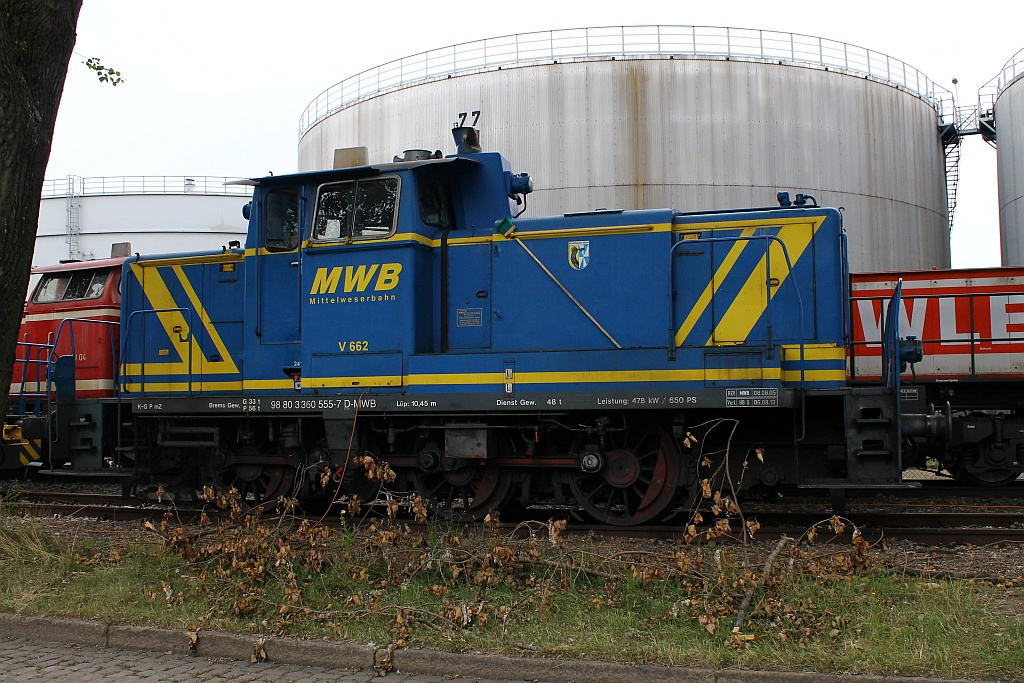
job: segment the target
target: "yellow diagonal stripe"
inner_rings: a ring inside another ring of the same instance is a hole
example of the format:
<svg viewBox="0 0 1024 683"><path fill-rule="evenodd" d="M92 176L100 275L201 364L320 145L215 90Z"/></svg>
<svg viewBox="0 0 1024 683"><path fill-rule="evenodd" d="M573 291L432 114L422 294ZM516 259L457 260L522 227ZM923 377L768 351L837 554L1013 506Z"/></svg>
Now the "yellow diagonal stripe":
<svg viewBox="0 0 1024 683"><path fill-rule="evenodd" d="M769 298L774 297L790 274L782 245L777 240L771 240L768 248L714 329L706 345L727 342L744 342L766 309ZM784 244L794 266L809 245L817 228L822 222L818 221L817 226L811 223L786 226L779 229L777 236ZM771 275L779 284L766 293L767 265L769 257L772 268Z"/></svg>
<svg viewBox="0 0 1024 683"><path fill-rule="evenodd" d="M28 465L32 462L40 461L41 457L39 453L41 449L41 440L34 440L36 446L34 447L31 442L27 441L21 444L23 451L20 455L20 459L23 465Z"/></svg>
<svg viewBox="0 0 1024 683"><path fill-rule="evenodd" d="M718 288L738 259L747 244L745 240L738 240L731 248L711 280L700 295L676 334L675 341L676 347L681 346L683 342L690 333L711 302ZM758 226L743 229L740 234L744 237L748 237L753 235Z"/></svg>
<svg viewBox="0 0 1024 683"><path fill-rule="evenodd" d="M785 244L794 266L825 219L824 216L809 218L803 216L770 220L752 219L682 224L674 228L681 233L699 233L705 231L740 230L741 237L750 237L759 229L778 229L778 236ZM705 345L743 341L763 313L767 302L762 290L765 285L766 276L763 257L745 283L736 299L718 324ZM729 274L745 247L749 244L748 240L738 239L718 268L678 330L675 339L676 345L681 346L711 303L720 285ZM774 276L780 284L789 274L781 247L773 240L770 249ZM810 235L803 230L791 230L797 226L810 227Z"/></svg>
<svg viewBox="0 0 1024 683"><path fill-rule="evenodd" d="M203 359L203 373L222 374L230 374L237 373L238 369L215 327L210 319L194 289L180 266L174 266L173 270L201 321L209 337L215 346L222 360L217 362L206 359L198 345L194 348ZM195 345L195 337L191 339Z"/></svg>
<svg viewBox="0 0 1024 683"><path fill-rule="evenodd" d="M238 369L216 331L192 286L188 281L181 266L175 265L172 270L182 285L200 320L221 356L222 361L212 362L206 359L194 334L190 333L188 341L180 341L178 332L173 331L175 327L191 332L182 311L161 312L156 314L172 346L182 360L176 362L154 363L138 364L126 364L122 371L127 375L139 375L143 374L162 375L189 374L189 350L191 346L194 367L193 372L205 372L219 374L237 373ZM180 308L157 269L148 264L144 267L138 263L132 263L131 268L145 295L154 309Z"/></svg>
<svg viewBox="0 0 1024 683"><path fill-rule="evenodd" d="M146 363L146 370L151 373L164 374L183 374L188 372L188 343L180 341L177 333L173 331L174 326L184 330L188 328L188 323L181 311L169 311L155 314L163 327L171 345L182 360L174 363ZM142 288L145 295L154 309L165 309L178 307L156 267L144 267L138 263L132 263L130 267L134 276ZM124 370L126 374L142 374L142 364L126 364ZM140 323L144 323L146 315L136 316Z"/></svg>

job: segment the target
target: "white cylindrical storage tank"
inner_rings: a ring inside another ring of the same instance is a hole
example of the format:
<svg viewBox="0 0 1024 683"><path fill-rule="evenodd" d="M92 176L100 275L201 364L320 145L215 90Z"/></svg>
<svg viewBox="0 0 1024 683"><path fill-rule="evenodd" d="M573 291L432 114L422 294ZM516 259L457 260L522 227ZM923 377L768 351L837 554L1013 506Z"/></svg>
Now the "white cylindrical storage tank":
<svg viewBox="0 0 1024 683"><path fill-rule="evenodd" d="M995 119L997 138L997 167L1002 266L1024 266L1024 48L1008 61L996 79L997 93L995 104Z"/></svg>
<svg viewBox="0 0 1024 683"><path fill-rule="evenodd" d="M859 270L948 267L950 262L944 154L937 130L939 108L953 104L949 93L909 65L873 51L815 37L745 29L652 26L570 30L508 36L438 49L382 65L332 86L311 103L300 120L299 171L331 168L335 148L367 146L371 163L387 161L406 148L453 150L448 130L460 112L482 112L479 122L484 149L503 151L517 171L530 171L536 185L528 216L604 208L670 207L690 211L773 205L778 190L813 194L820 204L845 207L852 269Z"/></svg>
<svg viewBox="0 0 1024 683"><path fill-rule="evenodd" d="M225 184L237 179L221 177L146 176L88 177L69 176L44 182L35 249L32 266L53 265L62 260L86 260L110 257L112 244L130 242L132 251L145 254L172 253L217 249L233 240L244 242L248 224L242 215L242 206L249 201L253 189L247 185Z"/></svg>

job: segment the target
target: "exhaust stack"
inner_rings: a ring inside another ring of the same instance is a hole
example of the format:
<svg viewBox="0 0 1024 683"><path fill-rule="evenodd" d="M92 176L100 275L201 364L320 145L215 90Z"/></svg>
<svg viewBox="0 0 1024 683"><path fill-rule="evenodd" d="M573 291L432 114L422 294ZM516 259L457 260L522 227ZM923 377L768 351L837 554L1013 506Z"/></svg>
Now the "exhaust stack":
<svg viewBox="0 0 1024 683"><path fill-rule="evenodd" d="M479 131L474 127L470 126L459 126L452 129L452 133L457 149L456 153L461 155L466 154L473 154L480 153L482 150L480 143Z"/></svg>

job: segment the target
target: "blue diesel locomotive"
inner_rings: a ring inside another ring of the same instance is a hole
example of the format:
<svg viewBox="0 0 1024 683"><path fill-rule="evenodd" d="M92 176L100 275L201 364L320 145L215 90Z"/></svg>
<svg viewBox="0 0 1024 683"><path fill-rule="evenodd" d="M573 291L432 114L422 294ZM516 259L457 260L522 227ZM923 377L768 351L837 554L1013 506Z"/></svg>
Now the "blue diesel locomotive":
<svg viewBox="0 0 1024 683"><path fill-rule="evenodd" d="M129 257L122 266L119 358L111 369L115 389L108 397L73 401L72 362L53 364L57 422L29 409L18 420L26 438L45 435L51 471L125 473L139 492L158 484L169 491L235 487L249 501L331 495L339 484L347 495L370 499L380 484L365 477L364 457L389 464L400 490L421 494L438 514L472 520L506 505L542 502L576 506L603 523L633 525L658 520L730 475L737 487L772 486L830 489L903 486L900 444L910 427L925 435L942 423L928 414L901 421L898 384L848 387L849 293L841 214L800 196L796 206L710 212L596 210L541 218L520 217L533 186L528 174L514 174L501 154L480 151L475 128L455 128L456 155L411 151L391 163L261 178L254 183L246 243L219 252Z"/></svg>

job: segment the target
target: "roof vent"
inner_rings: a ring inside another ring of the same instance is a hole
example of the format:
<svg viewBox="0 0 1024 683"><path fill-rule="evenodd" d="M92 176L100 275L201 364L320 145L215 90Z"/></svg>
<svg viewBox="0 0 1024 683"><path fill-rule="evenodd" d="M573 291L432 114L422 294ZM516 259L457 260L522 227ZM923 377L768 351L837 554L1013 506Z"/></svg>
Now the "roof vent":
<svg viewBox="0 0 1024 683"><path fill-rule="evenodd" d="M131 242L120 242L111 244L111 258L123 257L127 257L131 256L132 250Z"/></svg>
<svg viewBox="0 0 1024 683"><path fill-rule="evenodd" d="M409 162L433 159L438 159L442 157L442 152L439 150L432 152L428 150L418 149L413 149L409 150L404 150L401 156L395 156L393 160L397 163L402 162Z"/></svg>

